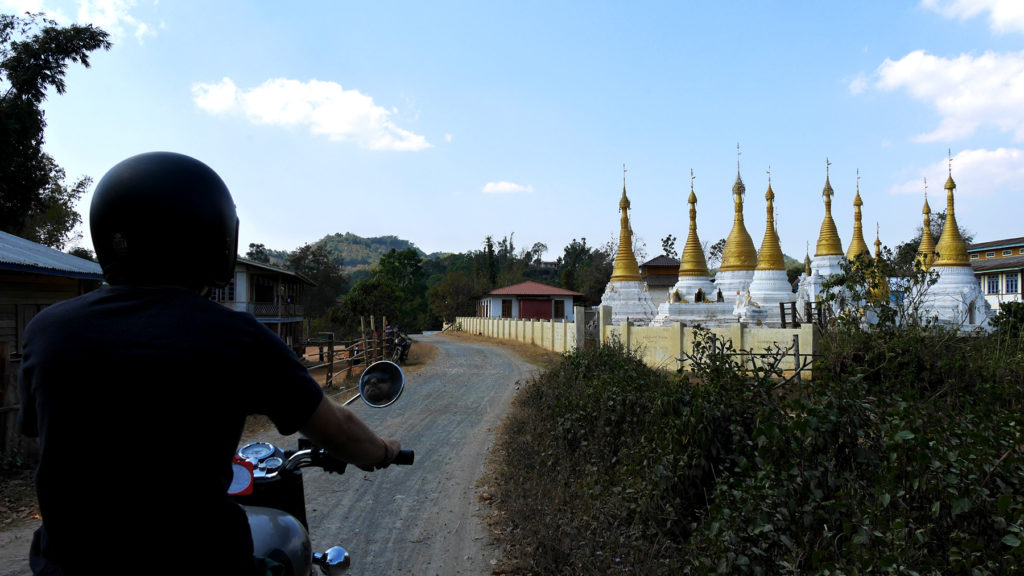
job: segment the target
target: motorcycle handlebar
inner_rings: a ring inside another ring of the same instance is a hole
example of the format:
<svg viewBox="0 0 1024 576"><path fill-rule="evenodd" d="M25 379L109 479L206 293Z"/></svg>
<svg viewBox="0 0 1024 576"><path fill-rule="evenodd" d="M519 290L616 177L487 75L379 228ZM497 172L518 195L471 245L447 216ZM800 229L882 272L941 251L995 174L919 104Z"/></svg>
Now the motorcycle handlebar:
<svg viewBox="0 0 1024 576"><path fill-rule="evenodd" d="M309 452L310 462L312 465L320 468L328 472L337 473L344 473L348 463L329 454L324 448L314 447ZM413 465L415 458L414 450L408 450L402 449L389 464L402 465Z"/></svg>
<svg viewBox="0 0 1024 576"><path fill-rule="evenodd" d="M415 457L413 450L408 450L402 449L396 456L392 463L398 465L413 465Z"/></svg>

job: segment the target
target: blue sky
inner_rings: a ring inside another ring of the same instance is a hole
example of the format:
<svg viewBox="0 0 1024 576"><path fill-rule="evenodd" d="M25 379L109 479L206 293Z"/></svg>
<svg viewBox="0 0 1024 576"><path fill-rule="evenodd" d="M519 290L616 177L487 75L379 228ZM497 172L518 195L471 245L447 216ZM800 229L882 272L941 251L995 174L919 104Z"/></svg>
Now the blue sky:
<svg viewBox="0 0 1024 576"><path fill-rule="evenodd" d="M920 221L926 183L933 210L945 207L944 185L951 155L959 222L981 241L1024 235L1020 197L1024 182L1024 3L1014 0L950 0L842 2L305 2L299 3L186 0L0 0L3 12L44 11L61 22L94 23L111 32L115 47L92 58L92 68L71 67L67 93L47 100L47 149L73 178L85 174L97 180L115 163L141 151L170 150L193 155L217 170L232 191L241 219L240 252L252 241L286 251L339 231L365 236L398 235L428 252L480 250L485 236L513 236L517 248L545 242L551 260L575 237L600 246L618 234L617 206L625 174L633 227L649 258L661 252L661 238L673 234L681 250L687 233L690 170L698 200L698 233L709 244L727 235L732 223L731 190L739 163L747 194L744 214L748 230L759 247L765 228L765 192L771 179L783 252L799 258L815 245L824 209L821 197L828 159L835 217L846 249L853 232L853 197L859 180L866 240L893 246L912 237ZM89 246L86 196L82 244Z"/></svg>

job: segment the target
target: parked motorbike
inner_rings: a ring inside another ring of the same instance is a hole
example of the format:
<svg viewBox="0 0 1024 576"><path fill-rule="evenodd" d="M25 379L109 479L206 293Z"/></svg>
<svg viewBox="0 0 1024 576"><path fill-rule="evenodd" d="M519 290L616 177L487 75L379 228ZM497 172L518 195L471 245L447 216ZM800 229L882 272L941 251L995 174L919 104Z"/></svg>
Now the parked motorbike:
<svg viewBox="0 0 1024 576"><path fill-rule="evenodd" d="M235 455L234 479L228 493L244 507L249 521L256 556L268 558L282 565L289 576L310 576L315 565L326 575L340 574L349 568L351 561L348 551L337 545L321 553L313 553L308 532L302 473L301 468L316 467L331 473L344 473L348 464L330 455L307 439L299 437L296 450L284 450L268 442L253 442L241 447ZM404 374L394 362L379 361L366 368L359 380L359 394L345 404L360 398L368 405L377 408L388 406L396 401L404 389ZM411 465L414 461L414 451L402 450L392 463L400 465Z"/></svg>
<svg viewBox="0 0 1024 576"><path fill-rule="evenodd" d="M411 339L406 335L396 331L390 342L392 348L391 357L391 361L396 364L404 364L407 360L412 343Z"/></svg>

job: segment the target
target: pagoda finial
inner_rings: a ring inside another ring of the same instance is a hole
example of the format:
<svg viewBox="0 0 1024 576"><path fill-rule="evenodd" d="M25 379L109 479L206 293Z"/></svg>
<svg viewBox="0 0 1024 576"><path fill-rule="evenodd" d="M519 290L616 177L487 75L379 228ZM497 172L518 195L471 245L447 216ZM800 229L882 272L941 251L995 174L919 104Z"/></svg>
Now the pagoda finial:
<svg viewBox="0 0 1024 576"><path fill-rule="evenodd" d="M932 266L970 266L966 243L960 233L955 214L954 192L956 185L951 175L951 167L952 159L950 154L950 172L945 187L947 194L947 202L946 217L941 235L936 245L935 249L937 256Z"/></svg>
<svg viewBox="0 0 1024 576"><path fill-rule="evenodd" d="M743 217L743 197L745 193L745 186L742 181L739 169L739 157L740 153L739 144L737 144L737 176L732 191L734 198L734 223L723 250L720 271L754 270L757 264L757 253L751 238L745 228Z"/></svg>
<svg viewBox="0 0 1024 576"><path fill-rule="evenodd" d="M760 250L757 255L756 270L785 270L784 257L782 253L775 223L775 216L774 203L775 195L770 182L765 195L766 203L766 229Z"/></svg>
<svg viewBox="0 0 1024 576"><path fill-rule="evenodd" d="M693 170L691 167L691 191L688 198L689 208L689 229L687 239L681 255L678 277L705 277L709 275L703 248L697 233L696 214L696 206L697 200L694 189L694 178Z"/></svg>
<svg viewBox="0 0 1024 576"><path fill-rule="evenodd" d="M854 214L854 233L848 250L846 256L851 262L856 261L858 256L864 254L870 261L871 253L863 237L862 222L862 208L863 202L859 193L859 185L860 177L858 168L857 173L856 195L853 204L855 209Z"/></svg>
<svg viewBox="0 0 1024 576"><path fill-rule="evenodd" d="M613 270L611 281L642 281L637 262L632 247L632 229L628 214L630 203L626 194L625 177L626 168L623 163L623 189L619 207L621 213L620 220L620 226L619 247L613 265Z"/></svg>
<svg viewBox="0 0 1024 576"><path fill-rule="evenodd" d="M829 170L831 165L830 161L826 158L826 181L822 193L824 199L825 209L825 216L822 222L818 239L815 257L824 256L841 256L844 254L836 225L831 214L831 202L834 191L830 185Z"/></svg>

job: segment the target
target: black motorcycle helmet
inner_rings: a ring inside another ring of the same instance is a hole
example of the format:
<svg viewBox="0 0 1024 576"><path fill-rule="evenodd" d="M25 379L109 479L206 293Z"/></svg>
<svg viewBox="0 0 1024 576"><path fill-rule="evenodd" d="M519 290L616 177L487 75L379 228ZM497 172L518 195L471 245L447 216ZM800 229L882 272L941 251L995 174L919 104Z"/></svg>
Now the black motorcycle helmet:
<svg viewBox="0 0 1024 576"><path fill-rule="evenodd" d="M234 204L227 186L210 167L191 157L171 152L151 152L130 157L111 168L97 184L90 207L90 228L95 250L106 280L113 285L162 286L178 286L195 289L224 286L232 279L237 254L238 220Z"/></svg>

